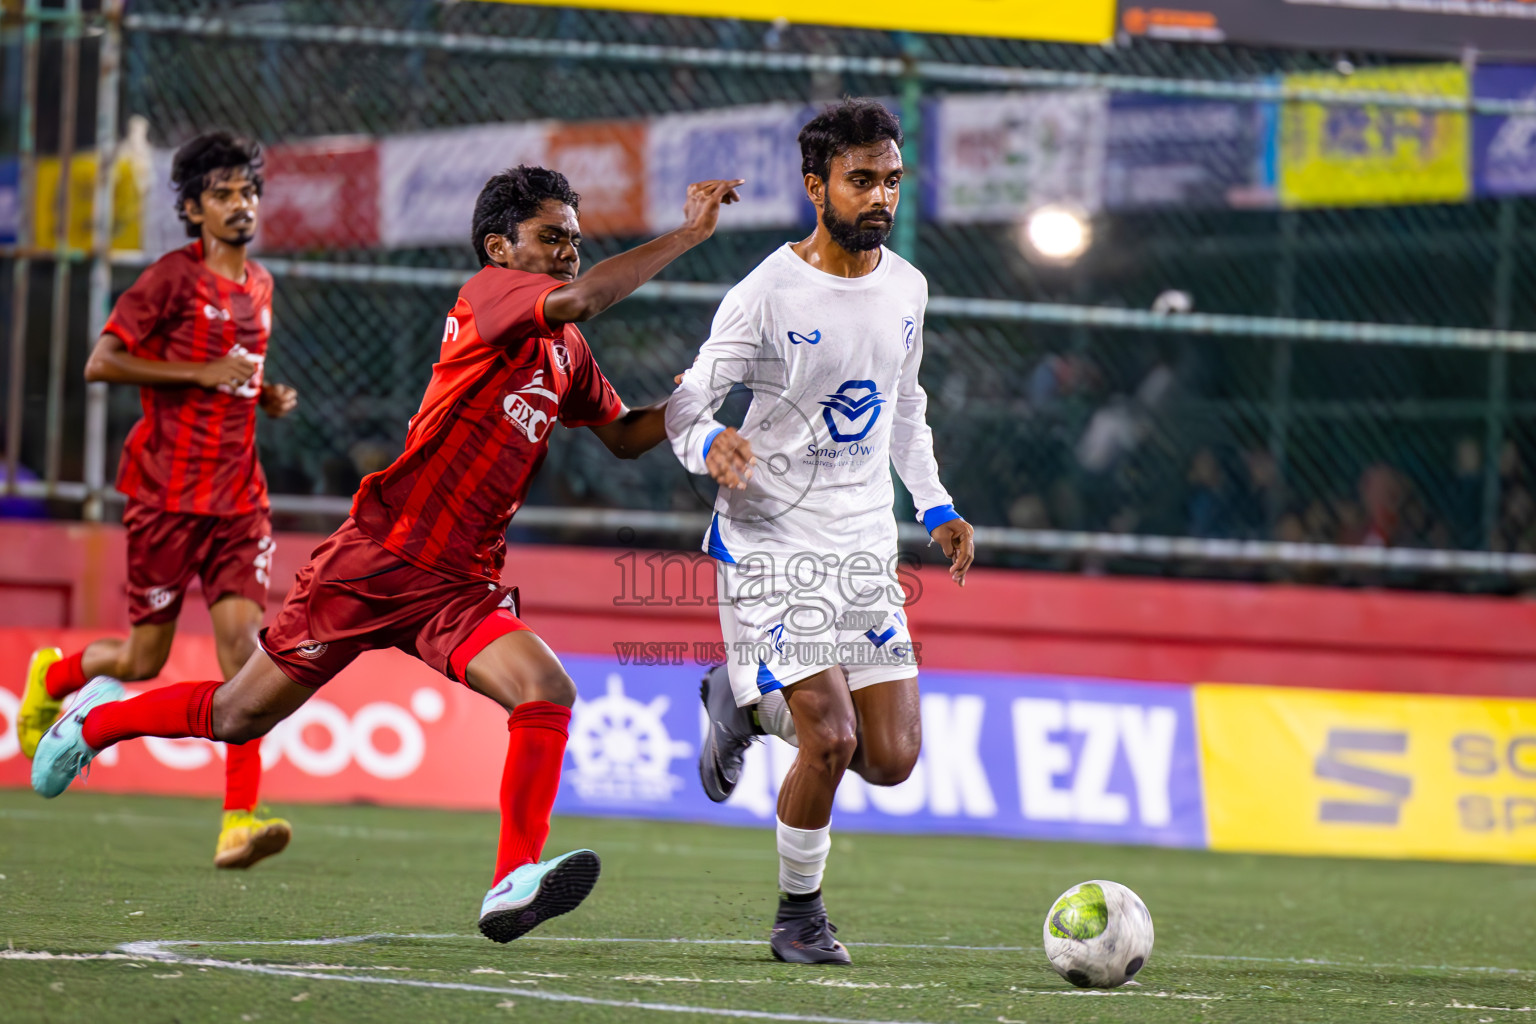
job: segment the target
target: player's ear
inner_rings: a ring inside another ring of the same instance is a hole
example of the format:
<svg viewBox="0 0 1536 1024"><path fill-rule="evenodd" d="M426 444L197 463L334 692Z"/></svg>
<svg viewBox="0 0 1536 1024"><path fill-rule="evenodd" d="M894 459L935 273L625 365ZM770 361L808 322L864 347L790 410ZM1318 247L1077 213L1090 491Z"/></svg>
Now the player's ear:
<svg viewBox="0 0 1536 1024"><path fill-rule="evenodd" d="M818 209L823 205L826 186L826 181L814 173L805 173L804 178L804 184L807 196Z"/></svg>
<svg viewBox="0 0 1536 1024"><path fill-rule="evenodd" d="M487 257L494 263L503 267L511 266L513 242L505 236L493 233L486 236L484 242L484 246Z"/></svg>
<svg viewBox="0 0 1536 1024"><path fill-rule="evenodd" d="M195 198L187 198L183 204L183 209L189 223L196 225L202 225L204 218L204 214L201 205L200 200Z"/></svg>

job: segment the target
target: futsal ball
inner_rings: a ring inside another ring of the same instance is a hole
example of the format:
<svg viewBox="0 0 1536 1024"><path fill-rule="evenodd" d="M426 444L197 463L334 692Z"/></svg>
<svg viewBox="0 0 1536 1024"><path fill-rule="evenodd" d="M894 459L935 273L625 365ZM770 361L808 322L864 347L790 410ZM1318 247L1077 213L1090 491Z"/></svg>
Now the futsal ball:
<svg viewBox="0 0 1536 1024"><path fill-rule="evenodd" d="M1126 983L1145 966L1153 947L1154 935L1150 912L1134 891L1114 881L1094 880L1072 886L1055 901L1044 924L1044 946L1052 967L1065 979L1080 988L1113 988Z"/></svg>

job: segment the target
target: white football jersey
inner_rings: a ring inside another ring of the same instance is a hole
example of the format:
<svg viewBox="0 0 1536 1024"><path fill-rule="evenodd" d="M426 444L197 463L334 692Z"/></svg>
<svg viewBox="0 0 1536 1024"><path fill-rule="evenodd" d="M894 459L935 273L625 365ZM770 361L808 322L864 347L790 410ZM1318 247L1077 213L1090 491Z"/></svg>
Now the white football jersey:
<svg viewBox="0 0 1536 1024"><path fill-rule="evenodd" d="M885 248L873 273L848 280L810 267L786 243L726 294L715 316L710 336L668 403L666 425L673 449L689 472L705 474L705 448L723 427L713 416L735 383L745 384L754 395L740 432L752 445L757 464L745 490L720 488L704 550L728 562L750 552L895 553L893 465L915 500L918 521L930 528L955 517L951 498L940 482L926 415L926 395L918 383L928 282L910 263Z"/></svg>

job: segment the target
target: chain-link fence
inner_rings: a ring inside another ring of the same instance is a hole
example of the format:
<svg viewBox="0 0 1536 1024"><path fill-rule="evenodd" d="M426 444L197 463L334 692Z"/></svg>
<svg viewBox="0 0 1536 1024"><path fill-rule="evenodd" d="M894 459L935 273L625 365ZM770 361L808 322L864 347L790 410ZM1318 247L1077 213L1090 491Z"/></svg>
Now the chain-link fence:
<svg viewBox="0 0 1536 1024"><path fill-rule="evenodd" d="M474 269L463 202L497 165L538 158L565 169L583 195L588 265L664 227L688 176L734 171L753 179L742 216L661 276L665 283L601 317L587 331L603 368L631 404L662 398L705 336L717 297L783 241L802 236L813 214L798 192L793 130L815 104L847 94L883 97L906 119L909 178L894 243L928 275L931 292L923 373L944 478L968 519L991 530L983 559L997 563L1506 588L1535 567L1536 465L1536 202L1536 158L1517 148L1535 85L1509 69L1389 62L1381 57L1134 42L1103 48L436 0L229 3L143 0L123 20L118 167L139 182L140 213L118 242L145 255L114 260L114 292L174 239L165 154L192 133L219 125L254 135L269 148L261 245L278 278L269 376L299 386L300 412L261 427L262 456L275 494L342 497L399 451L458 283ZM583 431L558 437L531 505L697 513L712 494L663 451L620 464ZM1085 216L1093 245L1070 265L1035 258L1020 224L1044 202ZM76 480L86 401L77 370L90 341L78 317L63 379L63 478ZM41 474L48 359L27 358L22 464ZM107 423L108 475L138 406L131 389L114 390ZM46 352L46 264L33 269L29 353ZM0 267L0 300L14 308L13 262ZM51 143L40 137L39 209ZM87 303L81 274L71 301Z"/></svg>

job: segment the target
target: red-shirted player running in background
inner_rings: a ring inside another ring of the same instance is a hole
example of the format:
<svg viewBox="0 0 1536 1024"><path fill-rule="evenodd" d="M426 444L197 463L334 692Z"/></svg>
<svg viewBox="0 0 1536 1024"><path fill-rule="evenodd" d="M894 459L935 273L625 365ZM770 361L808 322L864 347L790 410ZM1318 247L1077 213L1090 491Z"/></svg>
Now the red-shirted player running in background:
<svg viewBox="0 0 1536 1024"><path fill-rule="evenodd" d="M690 185L683 227L597 265L579 280L578 198L559 172L520 166L490 179L476 202L472 242L483 268L464 285L445 325L440 357L399 459L362 482L348 521L316 549L250 661L229 681L185 682L125 700L115 680L94 680L40 742L33 765L33 787L46 796L58 796L102 748L143 735L249 741L263 735L367 649L397 647L501 705L509 714L509 743L500 793L501 829L493 886L482 904L479 927L492 940L505 942L578 905L595 885L600 867L596 853L582 849L539 864L561 771L575 686L547 645L518 619L517 590L501 585L505 531L545 456L553 423L590 427L616 456L632 459L665 439L664 403L629 411L603 375L575 323L589 319L624 298L677 257L713 234L721 204L736 200L735 180Z"/></svg>
<svg viewBox="0 0 1536 1024"><path fill-rule="evenodd" d="M198 575L210 609L220 669L225 679L232 677L255 651L269 584L272 545L265 478L257 458L255 427L257 406L273 417L286 416L297 404L293 387L263 382L262 373L271 327L272 277L245 253L255 231L262 184L260 146L223 131L195 137L176 153L171 171L179 215L196 241L159 259L119 298L86 366L86 380L139 385L144 416L129 434L120 463L117 486L127 497L128 578L131 631L127 640L100 639L65 658L57 647L33 652L17 724L22 750L29 758L59 714L62 700L98 675L133 681L156 677L168 659L186 587ZM244 868L285 848L292 833L287 821L255 818L261 770L259 743L227 746L225 812L215 858L218 868Z"/></svg>

